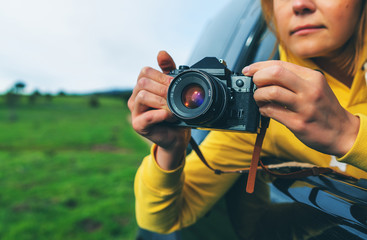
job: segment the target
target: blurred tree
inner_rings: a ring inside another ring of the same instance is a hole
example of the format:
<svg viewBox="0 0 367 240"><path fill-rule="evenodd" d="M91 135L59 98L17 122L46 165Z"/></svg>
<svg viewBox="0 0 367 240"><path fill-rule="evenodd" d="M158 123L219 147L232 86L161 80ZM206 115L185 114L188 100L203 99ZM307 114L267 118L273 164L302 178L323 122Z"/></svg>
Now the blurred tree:
<svg viewBox="0 0 367 240"><path fill-rule="evenodd" d="M37 97L41 96L41 95L40 91L36 89L32 94L33 95L37 96Z"/></svg>
<svg viewBox="0 0 367 240"><path fill-rule="evenodd" d="M45 97L46 102L52 102L53 98L53 96L49 93L48 93L44 95Z"/></svg>
<svg viewBox="0 0 367 240"><path fill-rule="evenodd" d="M5 102L6 104L9 108L10 109L9 114L9 118L10 122L15 122L18 120L18 116L15 110L17 103L20 101L21 97L20 95L23 91L26 86L25 82L19 81L14 84L14 85L7 93L5 96Z"/></svg>
<svg viewBox="0 0 367 240"><path fill-rule="evenodd" d="M41 95L41 92L40 94L39 90L36 89L30 96L29 94L28 101L30 104L35 104L35 103L37 100Z"/></svg>
<svg viewBox="0 0 367 240"><path fill-rule="evenodd" d="M89 106L93 107L91 108L96 108L100 106L100 103L97 95L91 95L89 99Z"/></svg>
<svg viewBox="0 0 367 240"><path fill-rule="evenodd" d="M66 96L67 95L64 91L60 90L62 91L59 91L57 95L60 96Z"/></svg>
<svg viewBox="0 0 367 240"><path fill-rule="evenodd" d="M15 94L19 94L22 93L26 86L26 84L24 82L20 81L19 81L15 83L14 86L14 92Z"/></svg>

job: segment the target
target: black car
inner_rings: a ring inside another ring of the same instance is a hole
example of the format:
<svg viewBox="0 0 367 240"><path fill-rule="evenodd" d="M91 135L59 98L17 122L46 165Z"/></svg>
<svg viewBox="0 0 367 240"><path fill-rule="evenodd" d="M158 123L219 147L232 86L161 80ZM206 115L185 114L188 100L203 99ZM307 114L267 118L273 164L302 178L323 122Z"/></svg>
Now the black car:
<svg viewBox="0 0 367 240"><path fill-rule="evenodd" d="M210 212L194 225L175 233L164 235L155 234L144 231L140 232L139 239L296 239L320 240L325 239L367 239L367 179L357 179L333 173L295 179L283 179L271 176L260 170L256 181L255 194L251 195L245 192L246 176L241 177L238 181ZM225 60L229 69L234 72L240 72L243 67L253 62L277 58L276 49L276 40L272 33L268 30L262 16L259 1L247 0L234 0L209 22L196 46L188 63L190 65L205 57L210 56ZM192 135L199 141L205 137L206 132L194 130ZM288 166L278 170L283 171L293 171L300 168Z"/></svg>

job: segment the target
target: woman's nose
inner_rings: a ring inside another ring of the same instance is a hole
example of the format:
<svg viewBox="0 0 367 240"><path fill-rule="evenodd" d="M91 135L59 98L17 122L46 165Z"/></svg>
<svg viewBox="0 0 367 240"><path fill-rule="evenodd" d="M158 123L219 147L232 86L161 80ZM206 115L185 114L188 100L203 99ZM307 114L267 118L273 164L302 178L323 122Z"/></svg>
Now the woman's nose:
<svg viewBox="0 0 367 240"><path fill-rule="evenodd" d="M314 1L312 0L293 0L292 3L292 8L294 12L296 15L300 15L312 13L316 10L316 5Z"/></svg>

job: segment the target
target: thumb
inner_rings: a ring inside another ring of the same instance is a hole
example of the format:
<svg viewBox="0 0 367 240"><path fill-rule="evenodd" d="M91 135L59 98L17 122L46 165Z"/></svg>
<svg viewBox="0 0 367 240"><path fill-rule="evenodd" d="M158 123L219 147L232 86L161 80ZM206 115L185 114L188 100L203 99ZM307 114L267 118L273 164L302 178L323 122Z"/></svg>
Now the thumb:
<svg viewBox="0 0 367 240"><path fill-rule="evenodd" d="M171 56L165 51L160 51L158 54L157 59L159 67L162 69L163 73L167 74L172 70L176 69L176 66Z"/></svg>

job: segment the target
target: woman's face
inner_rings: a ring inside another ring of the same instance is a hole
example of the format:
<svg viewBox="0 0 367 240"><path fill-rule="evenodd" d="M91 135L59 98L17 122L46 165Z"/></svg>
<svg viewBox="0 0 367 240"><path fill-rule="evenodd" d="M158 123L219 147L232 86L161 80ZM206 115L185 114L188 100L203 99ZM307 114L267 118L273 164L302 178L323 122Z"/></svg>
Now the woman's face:
<svg viewBox="0 0 367 240"><path fill-rule="evenodd" d="M328 57L338 53L338 49L342 47L350 38L355 30L360 14L363 0L274 0L274 14L277 30L281 41L292 53L301 58L322 57Z"/></svg>

